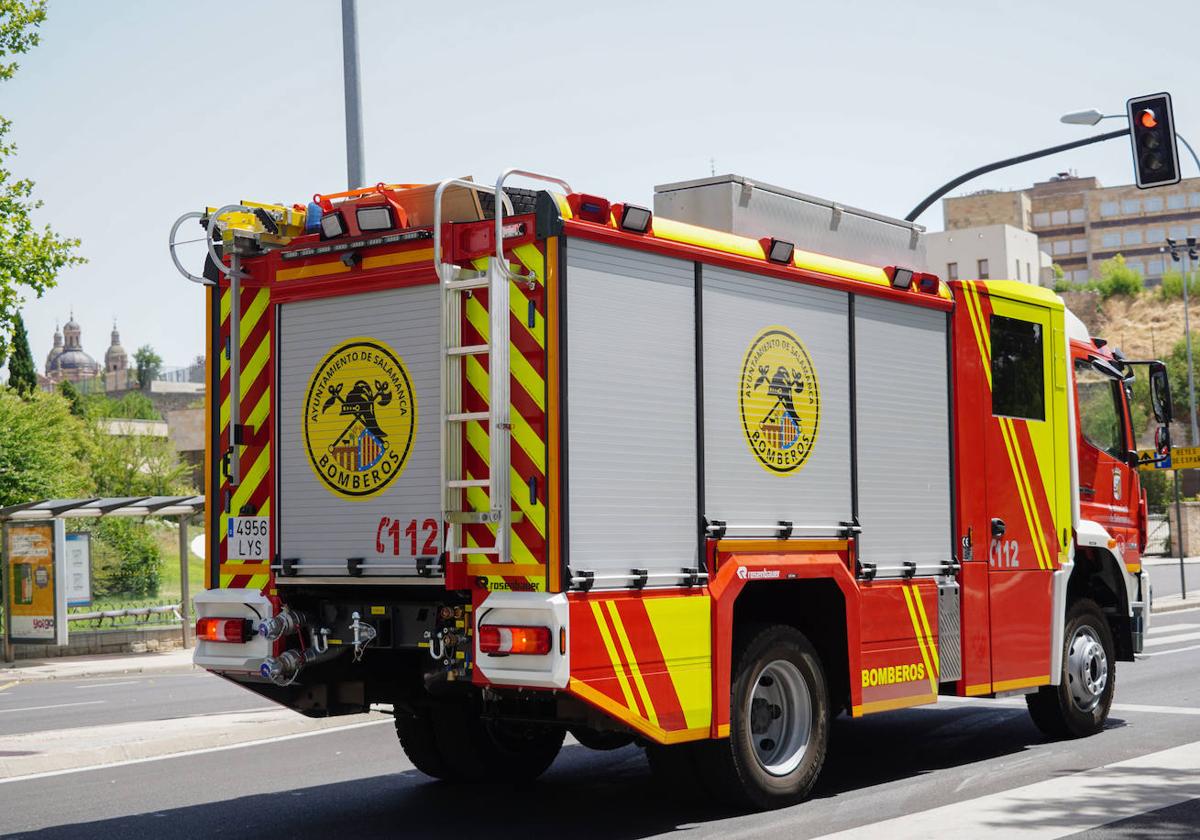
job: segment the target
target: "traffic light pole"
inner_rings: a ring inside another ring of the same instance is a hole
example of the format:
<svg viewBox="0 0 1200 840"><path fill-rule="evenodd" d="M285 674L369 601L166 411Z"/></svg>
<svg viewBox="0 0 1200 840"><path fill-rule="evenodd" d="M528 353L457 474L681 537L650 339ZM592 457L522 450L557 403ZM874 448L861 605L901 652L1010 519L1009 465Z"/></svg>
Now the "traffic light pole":
<svg viewBox="0 0 1200 840"><path fill-rule="evenodd" d="M943 185L928 196L921 202L905 217L906 221L913 222L923 214L932 204L958 186L980 175L993 171L1077 148L1127 136L1131 133L1127 128L1047 148L988 164L972 170Z"/></svg>

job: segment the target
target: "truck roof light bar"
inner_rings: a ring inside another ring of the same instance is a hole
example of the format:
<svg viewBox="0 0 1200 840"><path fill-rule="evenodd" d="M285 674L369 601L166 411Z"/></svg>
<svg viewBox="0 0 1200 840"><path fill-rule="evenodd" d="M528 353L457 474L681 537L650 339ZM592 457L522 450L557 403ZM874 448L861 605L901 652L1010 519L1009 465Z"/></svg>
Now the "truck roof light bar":
<svg viewBox="0 0 1200 840"><path fill-rule="evenodd" d="M632 232L644 234L649 231L653 215L652 211L646 208L630 204L623 204L621 210L619 225L622 229Z"/></svg>
<svg viewBox="0 0 1200 840"><path fill-rule="evenodd" d="M788 265L792 264L795 246L794 243L773 238L768 238L763 240L764 249L766 252L766 257L770 262Z"/></svg>

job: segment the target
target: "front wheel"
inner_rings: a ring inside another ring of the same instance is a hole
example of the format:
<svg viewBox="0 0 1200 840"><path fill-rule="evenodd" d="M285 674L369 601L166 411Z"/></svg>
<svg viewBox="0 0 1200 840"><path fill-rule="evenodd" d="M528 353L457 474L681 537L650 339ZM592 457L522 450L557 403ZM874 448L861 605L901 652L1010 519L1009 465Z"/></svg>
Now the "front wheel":
<svg viewBox="0 0 1200 840"><path fill-rule="evenodd" d="M1098 605L1093 600L1083 599L1074 603L1068 610L1064 638L1064 652L1059 686L1042 686L1035 694L1027 695L1026 700L1032 719L1041 731L1053 737L1083 737L1102 731L1110 710L1116 683L1115 654L1111 630Z"/></svg>
<svg viewBox="0 0 1200 840"><path fill-rule="evenodd" d="M830 708L826 678L817 651L802 633L790 626L769 626L748 637L736 658L731 697L731 737L703 745L702 769L712 790L730 793L736 804L762 809L780 808L803 800L810 792L824 763L830 726Z"/></svg>

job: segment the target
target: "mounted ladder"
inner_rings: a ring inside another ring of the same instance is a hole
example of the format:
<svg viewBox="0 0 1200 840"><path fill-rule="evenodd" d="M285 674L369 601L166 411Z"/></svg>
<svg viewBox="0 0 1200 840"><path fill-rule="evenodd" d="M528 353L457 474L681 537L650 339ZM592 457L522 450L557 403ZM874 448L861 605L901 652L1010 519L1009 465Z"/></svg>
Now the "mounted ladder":
<svg viewBox="0 0 1200 840"><path fill-rule="evenodd" d="M494 188L457 178L440 182L434 197L434 264L441 290L441 477L443 520L447 523L444 550L448 563L467 562L471 556L486 556L487 562L510 563L513 519L511 500L510 282L531 282L534 277L513 272L504 253L504 214L513 215L513 206L503 187L508 177L515 175L556 184L571 193L571 186L560 179L510 168L499 177ZM443 262L442 233L442 197L448 187L459 187L495 195L494 253L482 271ZM488 411L466 412L463 402L463 361L471 356L488 358ZM463 294L469 296L479 289L488 291L488 343L464 345L462 337ZM463 467L464 426L474 420L484 424L490 437L487 476L467 477ZM468 546L463 527L471 523L495 526L496 540L491 546ZM489 510L471 510L464 500L470 488L483 488L488 496Z"/></svg>

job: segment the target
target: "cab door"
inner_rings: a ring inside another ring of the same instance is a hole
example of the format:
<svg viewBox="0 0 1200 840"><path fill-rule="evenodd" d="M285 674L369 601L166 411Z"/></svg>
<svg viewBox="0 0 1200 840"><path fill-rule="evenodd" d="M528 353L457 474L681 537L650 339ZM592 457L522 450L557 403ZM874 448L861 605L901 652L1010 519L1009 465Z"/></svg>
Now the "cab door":
<svg viewBox="0 0 1200 840"><path fill-rule="evenodd" d="M1102 525L1121 544L1125 563L1140 563L1137 511L1139 507L1140 484L1125 458L1133 447L1130 433L1124 382L1096 368L1086 354L1073 359L1076 394L1076 406L1080 443L1078 450L1081 515Z"/></svg>
<svg viewBox="0 0 1200 840"><path fill-rule="evenodd" d="M982 330L987 332L989 351L990 416L985 418L984 453L988 526L988 582L993 692L1007 691L1049 683L1052 571L1057 568L1065 536L1055 524L1059 482L1069 482L1064 455L1069 451L1065 411L1066 363L1061 311L991 293L977 297Z"/></svg>

